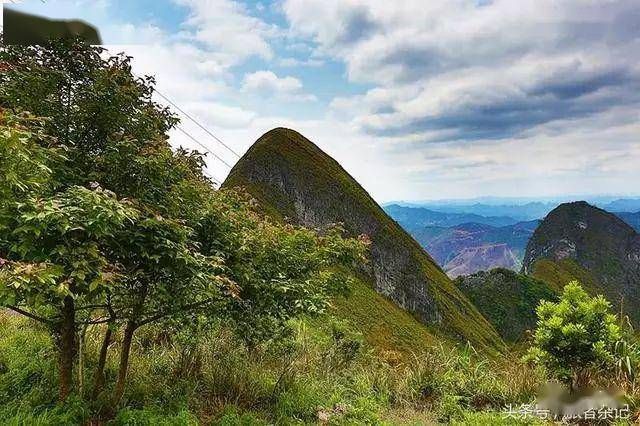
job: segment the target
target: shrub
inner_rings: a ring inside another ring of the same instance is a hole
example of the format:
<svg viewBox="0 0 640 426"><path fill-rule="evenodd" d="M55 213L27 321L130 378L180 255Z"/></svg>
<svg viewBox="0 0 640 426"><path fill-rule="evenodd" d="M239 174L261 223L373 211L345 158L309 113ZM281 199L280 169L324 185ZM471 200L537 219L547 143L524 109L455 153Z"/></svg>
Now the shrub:
<svg viewBox="0 0 640 426"><path fill-rule="evenodd" d="M591 374L612 369L615 365L615 346L623 337L615 315L610 313L610 303L602 296L590 297L575 280L566 286L558 303L542 301L537 309L538 321L533 344L525 359L544 366L549 374L573 388L587 385Z"/></svg>

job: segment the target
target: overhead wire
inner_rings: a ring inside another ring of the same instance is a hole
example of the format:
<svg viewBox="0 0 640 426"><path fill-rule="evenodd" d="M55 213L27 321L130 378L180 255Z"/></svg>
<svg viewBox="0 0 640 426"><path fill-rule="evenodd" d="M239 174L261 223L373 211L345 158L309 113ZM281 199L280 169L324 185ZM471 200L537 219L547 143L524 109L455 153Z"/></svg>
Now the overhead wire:
<svg viewBox="0 0 640 426"><path fill-rule="evenodd" d="M188 119L194 123L207 134L212 137L214 141L218 143L238 158L242 158L240 154L234 150L211 131L199 122L198 120L188 113L175 102L155 87L152 89L162 98ZM210 154L230 169L234 167L226 161L198 139L193 136L188 132L178 125L176 125L176 128L208 153ZM219 186L220 184L219 180L211 176L207 176L216 182ZM131 71L132 75L138 78L140 77Z"/></svg>
<svg viewBox="0 0 640 426"><path fill-rule="evenodd" d="M234 154L238 159L242 156L239 154L225 143L218 137L210 131L205 127L197 120L188 113L181 108L164 94L155 88L155 92L173 106L180 112L218 142L230 152Z"/></svg>

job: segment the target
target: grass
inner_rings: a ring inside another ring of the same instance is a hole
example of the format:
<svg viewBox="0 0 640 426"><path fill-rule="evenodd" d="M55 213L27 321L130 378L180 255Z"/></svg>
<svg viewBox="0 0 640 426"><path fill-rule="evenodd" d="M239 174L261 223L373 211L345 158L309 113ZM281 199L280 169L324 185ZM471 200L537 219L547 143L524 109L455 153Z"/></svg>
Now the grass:
<svg viewBox="0 0 640 426"><path fill-rule="evenodd" d="M376 292L364 278L358 278L350 289L348 297L337 297L333 304L335 317L342 319L353 328L362 334L367 343L390 358L396 354L401 357L416 351L423 351L434 344L438 338L406 311L400 308L392 301Z"/></svg>
<svg viewBox="0 0 640 426"><path fill-rule="evenodd" d="M534 263L531 275L532 276L549 284L558 294L561 293L564 286L570 282L575 280L579 281L588 293L592 295L601 293L594 277L587 271L579 265L572 259L563 259L557 262L546 259L541 259Z"/></svg>
<svg viewBox="0 0 640 426"><path fill-rule="evenodd" d="M2 313L0 320L0 424L33 425L82 424L93 418L102 418L112 425L202 425L317 424L320 418L327 418L330 424L422 424L426 422L475 421L474 413L492 411L495 419L505 403L530 401L540 376L507 358L489 359L468 347L459 348L449 345L425 347L424 351L409 353L400 358L388 359L356 328L335 317L295 323L296 337L292 341L267 343L254 348L245 347L236 336L223 327L206 330L175 332L159 329L141 329L135 341L129 381L123 402L116 410L111 410L105 397L91 403L76 393L63 407L56 405L56 368L53 344L47 332L25 319ZM87 334L86 360L87 394L90 387L90 373L95 365L101 330L96 327ZM113 385L119 344L116 340L106 370L109 388ZM398 343L415 331L407 317L396 319L409 328L396 336Z"/></svg>

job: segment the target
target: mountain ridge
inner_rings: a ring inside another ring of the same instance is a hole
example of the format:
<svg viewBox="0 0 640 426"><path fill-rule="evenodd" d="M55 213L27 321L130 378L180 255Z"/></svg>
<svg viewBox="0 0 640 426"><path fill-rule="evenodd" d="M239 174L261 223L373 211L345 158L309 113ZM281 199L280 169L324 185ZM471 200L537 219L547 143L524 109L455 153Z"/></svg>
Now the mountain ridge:
<svg viewBox="0 0 640 426"><path fill-rule="evenodd" d="M494 226L507 226L519 222L518 220L507 216L484 216L473 213L447 212L439 211L423 207L410 207L394 204L383 207L383 210L406 229L417 229L427 226L442 226L447 227L456 226L467 223L473 223L484 224Z"/></svg>
<svg viewBox="0 0 640 426"><path fill-rule="evenodd" d="M461 337L481 347L493 348L502 347L503 343L491 325L456 287L437 264L399 224L390 218L368 193L333 159L305 137L291 129L276 128L261 136L233 168L222 188L243 188L257 200L269 215L299 225L321 230L340 222L349 235L367 234L371 239L371 263L366 272L371 284L377 292L391 299L399 306L415 315L421 322Z"/></svg>
<svg viewBox="0 0 640 426"><path fill-rule="evenodd" d="M527 246L522 272L529 275L559 286L565 285L569 280L577 279L592 293L603 293L617 310L623 309L637 325L640 321L640 236L631 226L614 214L582 201L561 204L548 214L534 233Z"/></svg>

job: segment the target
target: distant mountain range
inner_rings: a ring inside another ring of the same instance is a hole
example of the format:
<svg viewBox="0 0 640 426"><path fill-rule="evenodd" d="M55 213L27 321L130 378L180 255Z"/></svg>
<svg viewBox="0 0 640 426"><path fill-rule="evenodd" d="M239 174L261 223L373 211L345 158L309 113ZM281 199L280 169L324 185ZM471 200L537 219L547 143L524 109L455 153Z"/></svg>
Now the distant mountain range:
<svg viewBox="0 0 640 426"><path fill-rule="evenodd" d="M558 199L547 199L535 200L515 198L486 198L467 200L449 200L414 202L400 202L384 203L385 209L394 206L409 208L423 208L435 212L454 214L466 214L487 217L508 217L515 221L526 221L544 218L552 210L562 203L585 199L593 205L611 212L640 212L640 198L617 198L609 196L600 196L598 197L584 198L578 197L562 201ZM482 224L488 222L472 220Z"/></svg>
<svg viewBox="0 0 640 426"><path fill-rule="evenodd" d="M385 211L411 234L433 257L449 276L454 277L499 267L517 271L521 268L526 245L541 219L558 206L555 202L531 202L516 205L486 204L448 204L440 202L429 206L432 208L392 204L384 207ZM626 222L636 230L640 230L640 212L628 212L620 209L631 209L640 208L640 199L611 199L604 197L599 200L609 211L616 211L616 215ZM537 219L522 221L517 219L535 217Z"/></svg>
<svg viewBox="0 0 640 426"><path fill-rule="evenodd" d="M487 270L497 267L501 267L517 271L521 268L526 246L529 239L538 225L539 221L528 221L500 227L477 223L466 223L450 227L426 227L410 231L414 237L434 258L445 270L452 277L469 274L482 270Z"/></svg>
<svg viewBox="0 0 640 426"><path fill-rule="evenodd" d="M512 225L518 222L518 220L505 216L501 217L496 215L492 216L485 216L473 213L463 212L442 212L436 211L422 207L411 207L396 205L389 205L384 207L385 212L389 215L407 230L411 231L430 226L449 227L467 223L473 223L484 224L494 226L503 226Z"/></svg>
<svg viewBox="0 0 640 426"><path fill-rule="evenodd" d="M616 212L618 213L614 213L637 231L635 232L640 232L640 212L631 213L627 212Z"/></svg>

